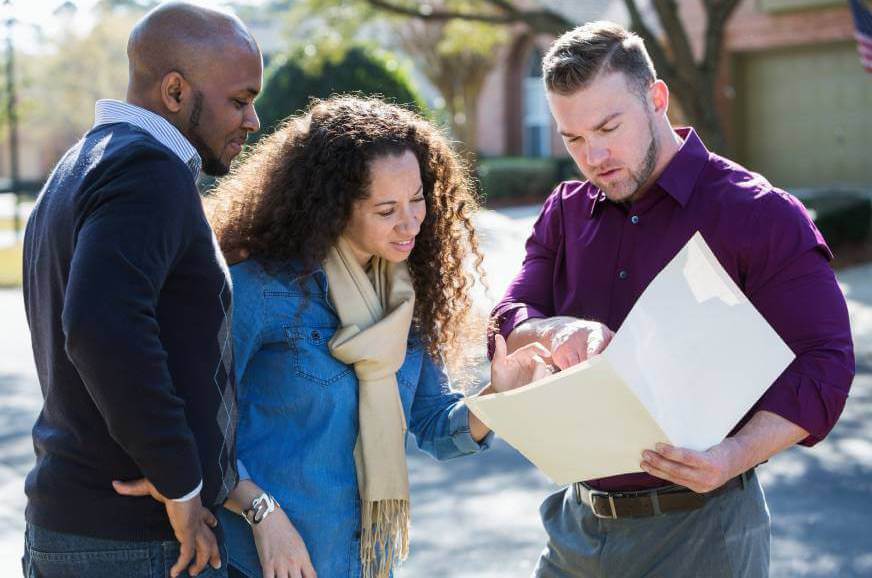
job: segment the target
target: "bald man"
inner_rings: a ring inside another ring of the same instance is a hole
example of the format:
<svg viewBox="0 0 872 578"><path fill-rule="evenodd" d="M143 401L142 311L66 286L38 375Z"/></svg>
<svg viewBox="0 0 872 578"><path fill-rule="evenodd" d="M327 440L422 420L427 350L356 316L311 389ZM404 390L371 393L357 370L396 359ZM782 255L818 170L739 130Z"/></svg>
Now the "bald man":
<svg viewBox="0 0 872 578"><path fill-rule="evenodd" d="M26 577L105 577L225 576L223 541L212 511L221 505L237 481L234 446L236 414L229 313L231 292L227 268L204 215L195 182L200 171L216 176L226 174L250 133L260 129L253 102L262 84L262 59L258 46L243 24L232 15L183 3L169 3L150 12L135 27L128 42L129 83L126 101L99 100L94 127L66 153L45 185L27 225L24 250L24 298L44 404L33 430L36 464L26 479L27 525L23 566Z"/></svg>

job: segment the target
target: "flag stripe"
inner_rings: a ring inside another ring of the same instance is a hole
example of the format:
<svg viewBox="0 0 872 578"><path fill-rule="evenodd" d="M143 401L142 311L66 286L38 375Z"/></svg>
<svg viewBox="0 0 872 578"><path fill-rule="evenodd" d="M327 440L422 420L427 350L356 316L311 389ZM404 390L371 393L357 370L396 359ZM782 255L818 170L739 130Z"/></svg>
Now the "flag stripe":
<svg viewBox="0 0 872 578"><path fill-rule="evenodd" d="M861 64L867 72L872 73L872 13L865 4L863 0L849 0L855 25L855 36L857 43L859 57Z"/></svg>
<svg viewBox="0 0 872 578"><path fill-rule="evenodd" d="M851 6L854 17L856 27L858 31L868 36L872 36L872 13L862 0L850 0Z"/></svg>

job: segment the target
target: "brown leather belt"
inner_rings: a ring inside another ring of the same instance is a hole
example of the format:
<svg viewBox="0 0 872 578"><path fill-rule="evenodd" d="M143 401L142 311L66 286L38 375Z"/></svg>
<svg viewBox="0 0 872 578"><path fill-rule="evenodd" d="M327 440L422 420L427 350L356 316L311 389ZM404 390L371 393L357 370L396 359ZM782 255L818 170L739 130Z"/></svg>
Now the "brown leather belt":
<svg viewBox="0 0 872 578"><path fill-rule="evenodd" d="M573 492L577 503L583 503L589 506L596 517L613 519L648 517L670 512L689 511L701 508L710 498L736 488L744 489L752 470L730 480L716 490L704 494L696 493L682 486L673 485L657 489L627 492L606 492L593 489L581 482L573 483Z"/></svg>

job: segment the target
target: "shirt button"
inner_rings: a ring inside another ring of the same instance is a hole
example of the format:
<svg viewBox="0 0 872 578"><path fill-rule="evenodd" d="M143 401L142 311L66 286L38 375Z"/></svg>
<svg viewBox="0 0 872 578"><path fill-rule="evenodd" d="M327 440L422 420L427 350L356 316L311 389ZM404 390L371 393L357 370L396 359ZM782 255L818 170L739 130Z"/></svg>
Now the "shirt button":
<svg viewBox="0 0 872 578"><path fill-rule="evenodd" d="M625 270L623 269L619 271L618 274L619 279L624 280L628 278L628 272Z"/></svg>
<svg viewBox="0 0 872 578"><path fill-rule="evenodd" d="M630 219L631 223L634 224L634 225L639 223L640 219L638 215L632 215Z"/></svg>

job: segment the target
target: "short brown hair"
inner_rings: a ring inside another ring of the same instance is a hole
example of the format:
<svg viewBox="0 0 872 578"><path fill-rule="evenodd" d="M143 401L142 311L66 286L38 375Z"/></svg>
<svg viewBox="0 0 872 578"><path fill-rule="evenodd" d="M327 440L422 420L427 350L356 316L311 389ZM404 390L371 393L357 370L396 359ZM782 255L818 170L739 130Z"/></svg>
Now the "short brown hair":
<svg viewBox="0 0 872 578"><path fill-rule="evenodd" d="M642 95L656 78L656 72L641 38L617 24L606 21L596 21L585 24L565 33L554 42L543 60L543 78L548 91L563 95L567 95L585 87L602 73L621 72L625 74L629 84Z"/></svg>

